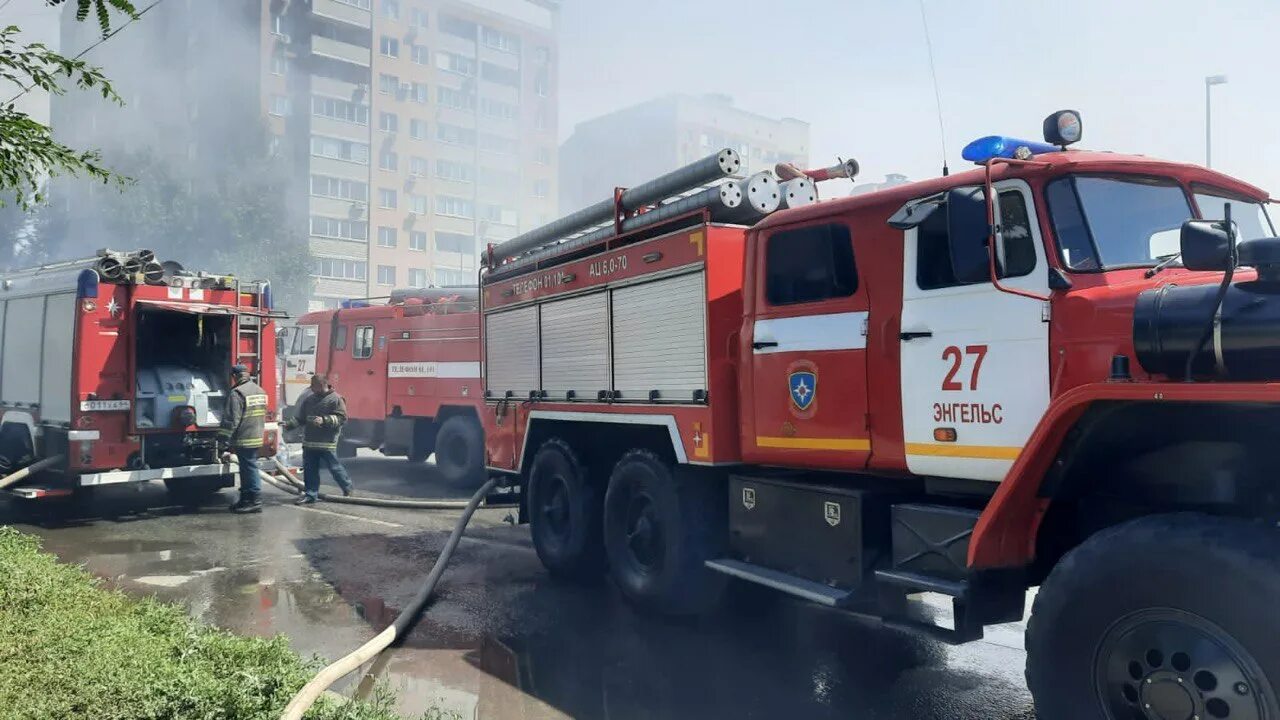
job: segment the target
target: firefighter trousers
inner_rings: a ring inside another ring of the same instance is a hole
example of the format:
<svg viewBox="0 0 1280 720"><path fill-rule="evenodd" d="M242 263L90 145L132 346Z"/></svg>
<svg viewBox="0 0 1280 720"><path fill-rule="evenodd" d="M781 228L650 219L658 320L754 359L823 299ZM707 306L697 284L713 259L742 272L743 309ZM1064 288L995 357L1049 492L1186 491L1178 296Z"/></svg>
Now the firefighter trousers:
<svg viewBox="0 0 1280 720"><path fill-rule="evenodd" d="M259 448L235 448L234 451L237 457L240 471L240 496L242 501L254 501L259 498L261 491L261 481L258 462Z"/></svg>
<svg viewBox="0 0 1280 720"><path fill-rule="evenodd" d="M352 482L343 466L333 450L320 448L303 448L303 477L306 496L314 498L318 497L320 482L320 471L322 466L328 469L337 485L347 494L352 490Z"/></svg>

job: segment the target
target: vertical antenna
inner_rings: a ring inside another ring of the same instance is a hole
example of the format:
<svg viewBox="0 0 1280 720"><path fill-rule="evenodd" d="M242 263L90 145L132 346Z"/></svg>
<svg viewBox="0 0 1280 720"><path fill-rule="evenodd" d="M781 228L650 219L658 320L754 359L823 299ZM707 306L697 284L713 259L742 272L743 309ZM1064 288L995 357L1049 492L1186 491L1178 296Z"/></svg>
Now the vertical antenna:
<svg viewBox="0 0 1280 720"><path fill-rule="evenodd" d="M924 0L919 0L919 5L928 54L929 64L935 97L935 102L937 111L941 142L942 158L942 173L944 177L949 175L949 169L947 165L946 139L941 100L935 65Z"/></svg>

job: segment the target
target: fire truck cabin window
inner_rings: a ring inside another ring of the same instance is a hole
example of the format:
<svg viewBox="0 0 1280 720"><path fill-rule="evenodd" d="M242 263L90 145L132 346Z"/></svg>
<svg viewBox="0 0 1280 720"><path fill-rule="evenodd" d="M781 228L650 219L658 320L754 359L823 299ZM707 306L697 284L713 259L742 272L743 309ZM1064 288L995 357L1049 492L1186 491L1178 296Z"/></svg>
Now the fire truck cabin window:
<svg viewBox="0 0 1280 720"><path fill-rule="evenodd" d="M374 328L371 326L356 326L355 337L352 351L354 358L361 359L372 357L373 347Z"/></svg>
<svg viewBox="0 0 1280 720"><path fill-rule="evenodd" d="M1001 279L1029 275L1036 267L1036 255L1026 202L1023 194L1015 189L999 193L998 197L1003 257L997 257L997 274ZM952 261L945 206L931 214L917 228L917 283L920 288L926 290L946 288L967 284L957 280Z"/></svg>
<svg viewBox="0 0 1280 720"><path fill-rule="evenodd" d="M1160 178L1104 176L1070 176L1051 181L1046 188L1050 216L1064 264L1074 272L1087 272L1126 267L1148 267L1178 253L1180 228L1183 222L1192 217L1191 207L1181 187L1173 181Z"/></svg>
<svg viewBox="0 0 1280 720"><path fill-rule="evenodd" d="M826 299L851 296L856 292L858 283L850 233L847 227L833 224L809 227L775 233L767 239L765 270L766 276L766 295L769 305L783 305L814 302Z"/></svg>
<svg viewBox="0 0 1280 720"><path fill-rule="evenodd" d="M333 349L341 351L346 349L347 343L348 327L345 325L339 325L334 329L333 342Z"/></svg>
<svg viewBox="0 0 1280 720"><path fill-rule="evenodd" d="M1274 227L1262 203L1229 196L1225 193L1205 186L1192 185L1194 197L1202 219L1219 220L1224 219L1224 204L1230 204L1232 220L1236 224L1239 235L1238 239L1243 240L1277 236Z"/></svg>
<svg viewBox="0 0 1280 720"><path fill-rule="evenodd" d="M318 330L317 326L309 326L298 326L293 335L293 340L291 354L297 355L314 353L316 349Z"/></svg>

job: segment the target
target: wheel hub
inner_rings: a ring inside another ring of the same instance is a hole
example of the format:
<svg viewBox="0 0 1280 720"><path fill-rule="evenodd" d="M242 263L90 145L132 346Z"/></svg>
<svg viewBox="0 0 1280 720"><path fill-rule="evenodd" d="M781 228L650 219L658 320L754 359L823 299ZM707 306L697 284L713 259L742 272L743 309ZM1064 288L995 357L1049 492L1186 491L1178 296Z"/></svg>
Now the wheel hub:
<svg viewBox="0 0 1280 720"><path fill-rule="evenodd" d="M567 537L570 529L569 490L565 481L562 477L556 476L551 481L547 498L542 505L542 513L548 527L556 537L563 539Z"/></svg>
<svg viewBox="0 0 1280 720"><path fill-rule="evenodd" d="M634 563L644 571L652 571L660 564L661 550L661 541L660 528L651 499L645 493L632 496L628 509L626 529L627 535L627 547Z"/></svg>
<svg viewBox="0 0 1280 720"><path fill-rule="evenodd" d="M1104 637L1097 654L1095 685L1109 720L1262 720L1266 717L1255 689L1261 673L1252 657L1237 642L1218 626L1196 615L1173 609L1151 609L1132 614L1116 623Z"/></svg>

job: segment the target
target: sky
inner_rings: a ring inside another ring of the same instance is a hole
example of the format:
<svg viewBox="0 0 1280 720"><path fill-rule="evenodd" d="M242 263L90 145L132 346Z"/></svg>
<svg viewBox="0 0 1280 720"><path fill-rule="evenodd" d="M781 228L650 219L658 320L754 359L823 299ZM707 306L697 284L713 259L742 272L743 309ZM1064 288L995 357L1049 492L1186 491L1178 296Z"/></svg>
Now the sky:
<svg viewBox="0 0 1280 720"><path fill-rule="evenodd" d="M1214 167L1280 195L1280 105L1273 51L1280 42L1280 0L1062 0L923 0L931 36L946 130L946 157L953 171L968 165L959 156L964 144L982 135L1003 134L1039 140L1044 116L1066 107L1083 113L1083 147L1205 163L1205 76L1226 74L1229 83L1212 88ZM896 171L918 180L940 174L942 163L938 119L919 0L738 0L728 3L705 0L564 0L561 17L561 136L567 137L577 122L664 92L731 94L739 107L772 117L792 116L811 122L813 166L834 164L836 156L858 158L865 181L875 182Z"/></svg>

